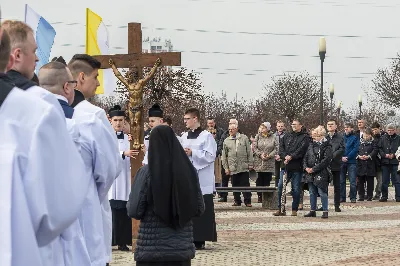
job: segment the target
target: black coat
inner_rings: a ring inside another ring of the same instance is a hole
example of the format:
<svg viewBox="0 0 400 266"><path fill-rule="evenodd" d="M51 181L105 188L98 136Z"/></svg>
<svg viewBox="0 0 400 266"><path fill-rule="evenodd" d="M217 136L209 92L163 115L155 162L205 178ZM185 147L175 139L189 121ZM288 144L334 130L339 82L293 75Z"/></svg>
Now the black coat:
<svg viewBox="0 0 400 266"><path fill-rule="evenodd" d="M374 140L372 141L375 143L373 143L377 150L376 156L375 159L375 167L377 172L381 171L381 156L379 152L379 150L381 138L384 135L380 134L378 134L373 136Z"/></svg>
<svg viewBox="0 0 400 266"><path fill-rule="evenodd" d="M285 164L285 169L288 171L302 172L303 170L302 166L303 160L308 148L309 144L309 135L302 130L301 132L293 132L285 134L280 144L279 149L279 154L280 158L284 161L287 155L291 156L292 158L286 166Z"/></svg>
<svg viewBox="0 0 400 266"><path fill-rule="evenodd" d="M193 243L193 226L191 221L182 228L173 229L165 224L153 211L152 203L148 202L148 194L150 186L150 176L147 164L137 174L134 181L127 206L129 216L138 220L141 220L136 248L134 255L135 261L146 262L157 262L180 261L185 261L193 259L195 255L195 247ZM204 212L204 204L203 197L200 192L199 197L198 217Z"/></svg>
<svg viewBox="0 0 400 266"><path fill-rule="evenodd" d="M225 140L227 136L225 136L225 132L222 128L218 128L217 126L216 133L216 138L215 138L217 145L217 156L222 154L223 142ZM228 135L229 137L229 132ZM222 139L222 144L221 142Z"/></svg>
<svg viewBox="0 0 400 266"><path fill-rule="evenodd" d="M381 157L381 161L382 165L398 165L399 161L394 157L393 159L385 158L386 154L395 154L397 150L400 145L400 137L396 134L395 134L391 136L387 134L385 134L385 135L381 137L379 147L379 153Z"/></svg>
<svg viewBox="0 0 400 266"><path fill-rule="evenodd" d="M319 188L326 192L328 191L328 188L330 176L328 168L330 166L332 158L332 149L331 145L329 141L325 141L321 143L315 142L313 141L309 146L303 160L303 169L309 168L313 168L313 173L309 175L306 171L303 179L304 183L312 183Z"/></svg>
<svg viewBox="0 0 400 266"><path fill-rule="evenodd" d="M378 148L373 141L365 141L361 138L357 159L357 176L375 176L376 174L376 167L375 162L378 151ZM365 155L371 157L367 160L361 160L359 157L363 155Z"/></svg>
<svg viewBox="0 0 400 266"><path fill-rule="evenodd" d="M342 157L345 151L345 144L344 139L342 134L336 131L332 137L328 134L327 135L327 139L330 143L332 147L333 158L330 166L332 171L340 171L341 167Z"/></svg>

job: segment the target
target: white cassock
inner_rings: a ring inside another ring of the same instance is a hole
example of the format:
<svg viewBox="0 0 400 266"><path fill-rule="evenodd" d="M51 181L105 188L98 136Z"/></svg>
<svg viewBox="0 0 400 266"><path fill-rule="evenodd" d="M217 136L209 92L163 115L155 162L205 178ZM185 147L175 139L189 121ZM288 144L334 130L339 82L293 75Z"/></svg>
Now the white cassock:
<svg viewBox="0 0 400 266"><path fill-rule="evenodd" d="M90 180L84 178L85 169L81 158L72 140L67 131L65 120L58 109L30 93L14 88L7 97L0 109L0 154L1 158L0 175L5 180L12 180L11 198L8 197L9 202L0 202L11 209L11 230L8 237L3 237L3 228L10 227L10 219L0 220L1 240L11 244L11 263L4 263L2 253L0 259L3 265L54 265L54 254L47 252L51 249L44 248L55 240L75 221L79 214L87 192ZM3 241L0 249L3 249Z"/></svg>
<svg viewBox="0 0 400 266"><path fill-rule="evenodd" d="M199 135L196 139L188 139L188 132L184 133L181 138L181 143L184 148L189 148L192 150L192 154L189 158L195 168L198 172L199 180L201 189L203 195L209 194L213 194L215 184L214 167L214 162L216 158L217 145L213 137L209 132L204 130Z"/></svg>
<svg viewBox="0 0 400 266"><path fill-rule="evenodd" d="M104 110L84 100L77 104L74 108L74 118L76 112L88 113L93 114L103 123L103 130L100 132L95 132L89 129L87 130L97 135L100 134L97 138L92 139L93 148L104 149L104 151L95 154L96 162L93 166L94 176L96 182L98 195L100 200L102 217L103 237L102 241L104 246L105 251L103 254L103 259L101 263L106 263L111 261L112 255L112 215L110 205L108 198L108 192L114 181L121 172L122 158L118 148L117 140L115 136L115 132L107 118ZM91 242L96 240L92 239L87 245L90 253L90 248L98 248L96 246L100 245L99 242Z"/></svg>
<svg viewBox="0 0 400 266"><path fill-rule="evenodd" d="M131 189L131 180L130 161L130 157L125 157L122 162L122 170L118 177L115 180L109 191L108 196L108 200L116 200L127 201L129 200L129 196ZM125 151L130 150L130 143L128 140L128 135L121 132L117 132L124 135L124 139L118 139L119 149L121 157L122 159L122 155Z"/></svg>
<svg viewBox="0 0 400 266"><path fill-rule="evenodd" d="M194 137L189 136L189 132L182 134L181 141L183 148L189 148L192 150L192 154L189 158L198 173L199 181L205 205L205 211L201 217L192 218L193 226L193 238L195 242L212 241L217 241L217 237L215 217L213 199L213 195L215 183L214 166L214 162L216 157L217 145L212 135L207 131L204 130L200 132L201 133L194 131L199 135Z"/></svg>

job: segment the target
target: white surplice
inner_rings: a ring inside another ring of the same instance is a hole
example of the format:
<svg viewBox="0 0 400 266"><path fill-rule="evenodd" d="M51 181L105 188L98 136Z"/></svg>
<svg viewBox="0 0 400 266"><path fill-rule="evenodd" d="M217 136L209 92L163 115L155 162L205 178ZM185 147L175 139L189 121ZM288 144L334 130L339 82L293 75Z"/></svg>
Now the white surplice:
<svg viewBox="0 0 400 266"><path fill-rule="evenodd" d="M124 157L122 164L122 170L119 176L115 180L111 188L110 188L108 196L109 200L115 200L128 201L131 188L131 180L130 161L130 157ZM130 143L128 140L128 135L121 132L117 132L124 135L124 139L116 139L118 140L121 157L124 151L130 150Z"/></svg>
<svg viewBox="0 0 400 266"><path fill-rule="evenodd" d="M108 192L114 181L117 178L121 171L122 159L118 146L117 140L115 136L115 132L107 118L104 110L84 100L76 105L74 108L75 112L80 112L93 114L103 123L103 130L100 132L95 132L92 130L93 135L94 133L101 134L97 139L92 139L92 148L105 149L94 157L96 160L92 167L97 187L97 190L100 201L101 207L103 234L103 239L102 239L105 250L103 254L103 260L104 264L111 261L112 257L112 216L110 204L108 198ZM99 245L99 241L86 244L89 250L95 245Z"/></svg>
<svg viewBox="0 0 400 266"><path fill-rule="evenodd" d="M144 140L145 150L146 148L144 158L142 162L143 165L147 165L148 163L148 154L150 134L151 132L146 136L145 136Z"/></svg>
<svg viewBox="0 0 400 266"><path fill-rule="evenodd" d="M214 162L216 158L217 145L213 137L209 132L204 130L199 135L196 139L187 139L188 134L187 132L182 135L181 139L181 143L184 148L189 148L192 150L192 154L189 158L195 168L198 172L199 180L201 189L203 195L210 194L214 192L215 181L214 168Z"/></svg>
<svg viewBox="0 0 400 266"><path fill-rule="evenodd" d="M83 162L72 140L67 131L65 119L57 108L30 93L14 88L7 97L0 109L0 137L2 141L0 145L1 155L9 158L6 165L1 165L1 176L11 172L13 185L11 201L11 213L12 265L54 265L55 257L51 249L46 248L59 238L64 231L75 221L79 214L86 195L90 180L84 176L85 171ZM1 220L0 227L4 228Z"/></svg>

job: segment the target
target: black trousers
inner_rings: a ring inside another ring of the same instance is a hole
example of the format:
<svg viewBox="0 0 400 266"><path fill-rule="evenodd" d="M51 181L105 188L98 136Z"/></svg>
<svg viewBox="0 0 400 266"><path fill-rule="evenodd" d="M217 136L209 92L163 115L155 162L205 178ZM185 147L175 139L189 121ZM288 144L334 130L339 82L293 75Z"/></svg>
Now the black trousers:
<svg viewBox="0 0 400 266"><path fill-rule="evenodd" d="M225 170L222 166L221 168L222 180L221 187L228 187L230 176L226 175ZM227 192L222 192L219 194L221 197L222 198L227 198L228 194Z"/></svg>
<svg viewBox="0 0 400 266"><path fill-rule="evenodd" d="M275 161L275 187L278 187L278 185L280 177L280 172L281 170L280 165L281 167L281 162L279 161Z"/></svg>
<svg viewBox="0 0 400 266"><path fill-rule="evenodd" d="M232 180L232 187L250 187L249 176L249 172L241 172L243 173L238 173L231 176ZM251 192L238 192L234 192L234 198L235 202L240 203L242 203L241 198L241 193L243 194L245 204L250 204L251 202Z"/></svg>
<svg viewBox="0 0 400 266"><path fill-rule="evenodd" d="M364 199L365 193L365 189L364 184L366 181L367 185L367 196L368 198L372 198L373 197L374 183L374 177L372 176L360 176L359 178L358 176L359 184L358 189L359 199Z"/></svg>
<svg viewBox="0 0 400 266"><path fill-rule="evenodd" d="M270 172L258 172L257 174L258 176L256 182L256 186L270 186L270 185L272 178L272 173ZM259 198L263 197L261 192L257 192Z"/></svg>
<svg viewBox="0 0 400 266"><path fill-rule="evenodd" d="M191 266L191 261L189 260L187 261L177 261L153 262L136 262L136 265L139 266Z"/></svg>
<svg viewBox="0 0 400 266"><path fill-rule="evenodd" d="M333 177L334 195L334 203L335 207L339 207L340 205L340 170L338 171L332 171Z"/></svg>

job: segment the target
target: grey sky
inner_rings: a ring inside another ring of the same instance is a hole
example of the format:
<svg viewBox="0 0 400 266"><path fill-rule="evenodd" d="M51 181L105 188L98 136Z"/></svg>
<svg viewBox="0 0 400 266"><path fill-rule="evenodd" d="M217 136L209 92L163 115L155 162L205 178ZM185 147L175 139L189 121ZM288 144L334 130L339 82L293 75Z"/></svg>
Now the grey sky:
<svg viewBox="0 0 400 266"><path fill-rule="evenodd" d="M344 101L344 109L357 102L358 94L362 93L362 87L368 85L378 67L388 66L390 62L388 58L395 57L400 48L400 38L398 18L400 4L395 0L333 0L329 1L307 0L179 0L82 1L72 0L64 1L14 0L1 3L4 18L23 19L25 3L29 4L34 10L51 22L64 22L53 26L58 31L51 56L62 55L68 60L73 54L84 52L85 36L85 8L88 7L101 16L108 26L111 47L121 47L125 49L112 49L110 53L127 53L127 28L118 28L130 22L142 22L143 37L159 37L171 39L175 49L185 51L182 56L183 65L201 73L205 91L219 93L224 89L232 99L236 94L247 99L258 97L262 92L263 84L269 84L273 75L280 75L286 71L307 71L313 75L320 75L320 62L318 57L318 48L319 36L304 36L308 35L325 35L327 42L327 57L325 63L325 84L326 91L331 83L335 83L335 99ZM243 53L239 54L198 53L187 51ZM240 32L257 33L261 34L245 34ZM199 28L209 32L198 32ZM360 36L358 37L339 37L341 36ZM159 31L155 28L166 28Z"/></svg>

